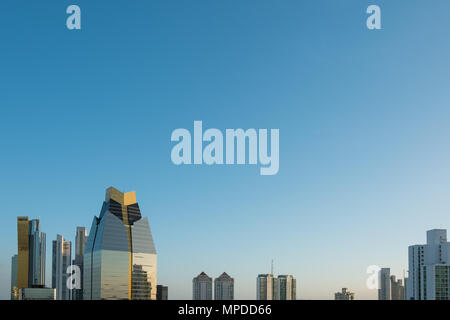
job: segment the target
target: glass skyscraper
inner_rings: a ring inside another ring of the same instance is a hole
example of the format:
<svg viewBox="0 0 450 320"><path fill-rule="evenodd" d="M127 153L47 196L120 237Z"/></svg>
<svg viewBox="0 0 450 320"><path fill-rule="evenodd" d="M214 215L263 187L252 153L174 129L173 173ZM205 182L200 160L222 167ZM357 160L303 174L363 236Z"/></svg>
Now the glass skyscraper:
<svg viewBox="0 0 450 320"><path fill-rule="evenodd" d="M84 253L83 292L83 300L112 299L147 300L156 300L157 284L157 256L147 217L142 217L136 198L135 192L123 193L110 186L106 191L106 196L99 217L94 217Z"/></svg>
<svg viewBox="0 0 450 320"><path fill-rule="evenodd" d="M38 286L45 286L45 274L46 252L46 234L40 231L40 219L34 219L29 222L29 241L30 245L29 260L29 287Z"/></svg>
<svg viewBox="0 0 450 320"><path fill-rule="evenodd" d="M18 250L17 261L17 289L44 286L45 284L46 234L40 231L40 220L38 219L28 220L28 217L17 217Z"/></svg>

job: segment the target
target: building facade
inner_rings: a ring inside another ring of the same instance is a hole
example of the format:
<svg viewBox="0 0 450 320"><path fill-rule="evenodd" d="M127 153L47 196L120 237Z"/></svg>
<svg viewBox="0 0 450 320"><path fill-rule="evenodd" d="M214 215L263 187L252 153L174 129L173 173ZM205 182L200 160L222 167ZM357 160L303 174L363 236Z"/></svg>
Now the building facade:
<svg viewBox="0 0 450 320"><path fill-rule="evenodd" d="M449 300L450 283L447 279L447 271L450 265L450 244L447 240L447 232L443 229L435 229L427 231L427 243L423 245L413 245L408 248L409 270L406 298L408 300Z"/></svg>
<svg viewBox="0 0 450 320"><path fill-rule="evenodd" d="M208 276L205 272L201 272L197 277L193 278L193 300L212 300L212 278Z"/></svg>
<svg viewBox="0 0 450 320"><path fill-rule="evenodd" d="M225 272L223 274L218 277L214 279L214 299L217 300L234 300L234 279L231 277Z"/></svg>
<svg viewBox="0 0 450 320"><path fill-rule="evenodd" d="M157 255L147 217L142 217L136 198L135 192L123 193L110 186L106 191L105 199L99 217L94 217L87 241L83 259L83 300L113 299L148 300L155 300L157 289Z"/></svg>
<svg viewBox="0 0 450 320"><path fill-rule="evenodd" d="M76 229L75 244L75 248L73 264L78 267L78 271L80 274L80 280L79 284L80 288L74 288L72 291L72 300L83 300L83 291L82 287L83 283L83 267L84 251L86 247L87 237L86 227L77 227Z"/></svg>
<svg viewBox="0 0 450 320"><path fill-rule="evenodd" d="M446 264L436 264L434 265L425 265L423 268L423 276L424 280L423 287L423 300L450 300L450 265Z"/></svg>
<svg viewBox="0 0 450 320"><path fill-rule="evenodd" d="M339 292L335 293L335 300L355 300L355 294L349 291L348 288L342 288L341 292Z"/></svg>
<svg viewBox="0 0 450 320"><path fill-rule="evenodd" d="M71 288L67 288L67 281L70 276L67 272L69 267L71 264L71 241L65 241L63 236L57 234L57 239L52 241L52 286L56 291L56 300L71 300Z"/></svg>

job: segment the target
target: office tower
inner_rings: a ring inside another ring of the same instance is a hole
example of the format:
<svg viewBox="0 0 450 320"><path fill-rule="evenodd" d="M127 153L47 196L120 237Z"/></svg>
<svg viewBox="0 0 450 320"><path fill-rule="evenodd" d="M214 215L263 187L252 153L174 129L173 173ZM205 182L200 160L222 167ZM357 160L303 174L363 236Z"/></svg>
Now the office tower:
<svg viewBox="0 0 450 320"><path fill-rule="evenodd" d="M168 287L166 286L161 285L157 285L157 295L156 300L168 300Z"/></svg>
<svg viewBox="0 0 450 320"><path fill-rule="evenodd" d="M234 300L234 279L231 277L225 272L224 272L217 278L215 278L214 283L214 299L217 300Z"/></svg>
<svg viewBox="0 0 450 320"><path fill-rule="evenodd" d="M450 299L450 244L447 240L446 230L440 229L427 230L427 244L409 246L408 250L409 262L409 272L407 288L408 290L406 299L411 300L443 300Z"/></svg>
<svg viewBox="0 0 450 320"><path fill-rule="evenodd" d="M18 256L14 254L11 260L11 300L16 300L19 298L18 293L19 295L19 291L17 287L17 262Z"/></svg>
<svg viewBox="0 0 450 320"><path fill-rule="evenodd" d="M260 274L257 278L257 300L274 300L277 295L277 282L274 278L272 274Z"/></svg>
<svg viewBox="0 0 450 320"><path fill-rule="evenodd" d="M52 288L56 288L56 300L71 300L71 289L67 285L67 281L70 276L67 272L68 267L71 265L71 242L64 240L63 236L57 234L57 239L52 241Z"/></svg>
<svg viewBox="0 0 450 320"><path fill-rule="evenodd" d="M41 287L45 285L45 273L46 251L46 234L40 231L40 219L34 219L29 222L29 246L30 250L29 261L29 287Z"/></svg>
<svg viewBox="0 0 450 320"><path fill-rule="evenodd" d="M212 278L207 275L206 273L202 272L197 276L198 277L193 278L193 300L212 300Z"/></svg>
<svg viewBox="0 0 450 320"><path fill-rule="evenodd" d="M390 268L382 268L379 272L379 283L378 296L378 300L391 300L391 283L390 272Z"/></svg>
<svg viewBox="0 0 450 320"><path fill-rule="evenodd" d="M56 298L56 290L53 288L47 288L41 287L43 288L21 288L19 291L19 300L55 300Z"/></svg>
<svg viewBox="0 0 450 320"><path fill-rule="evenodd" d="M108 299L155 300L157 289L157 256L147 217L142 217L136 198L135 192L123 193L110 186L106 191L105 199L99 217L94 217L84 253L83 290L83 300L89 300Z"/></svg>
<svg viewBox="0 0 450 320"><path fill-rule="evenodd" d="M33 286L45 286L45 269L46 247L46 234L40 231L40 219L28 220L28 217L17 217L18 246L17 265L17 289L32 287Z"/></svg>
<svg viewBox="0 0 450 320"><path fill-rule="evenodd" d="M296 279L291 275L279 275L276 281L277 283L277 290L275 298L277 300L296 300Z"/></svg>
<svg viewBox="0 0 450 320"><path fill-rule="evenodd" d="M78 289L76 288L72 290L72 300L83 300L83 292L82 288L83 280L83 254L86 246L87 238L86 227L76 227L75 246L75 257L72 264L78 266L79 270L80 280L80 288Z"/></svg>
<svg viewBox="0 0 450 320"><path fill-rule="evenodd" d="M397 280L396 279L396 278L393 274L390 278L391 288L391 300L405 300L405 288L403 284L401 279Z"/></svg>
<svg viewBox="0 0 450 320"><path fill-rule="evenodd" d="M18 268L17 275L17 285L18 289L25 288L29 286L28 278L29 272L29 224L28 217L17 217L17 223L18 245L18 253L17 264Z"/></svg>
<svg viewBox="0 0 450 320"><path fill-rule="evenodd" d="M342 288L342 291L340 292L335 293L335 300L355 300L355 294L349 291L348 288Z"/></svg>

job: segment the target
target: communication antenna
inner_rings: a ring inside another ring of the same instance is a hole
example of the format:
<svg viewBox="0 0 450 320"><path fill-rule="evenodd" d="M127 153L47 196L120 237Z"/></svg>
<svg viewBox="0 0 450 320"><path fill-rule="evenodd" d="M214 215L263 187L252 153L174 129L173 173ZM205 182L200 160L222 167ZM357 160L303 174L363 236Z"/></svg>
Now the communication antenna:
<svg viewBox="0 0 450 320"><path fill-rule="evenodd" d="M271 273L273 276L274 269L273 258L271 261Z"/></svg>

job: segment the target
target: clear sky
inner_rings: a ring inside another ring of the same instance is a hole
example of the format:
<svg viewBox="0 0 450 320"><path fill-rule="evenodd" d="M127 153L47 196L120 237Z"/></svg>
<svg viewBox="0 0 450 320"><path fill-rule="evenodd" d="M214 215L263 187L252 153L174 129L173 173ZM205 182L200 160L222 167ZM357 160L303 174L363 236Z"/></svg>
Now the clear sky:
<svg viewBox="0 0 450 320"><path fill-rule="evenodd" d="M191 299L192 278L203 271L216 278L225 271L235 278L235 298L255 299L256 275L270 272L270 261L274 258L275 274L293 274L297 279L298 299L330 299L341 287L349 287L358 298L375 299L378 293L365 288L367 265L389 267L399 277L407 267L407 245L425 242L425 231L434 228L450 228L450 25L448 0L418 1L348 0L344 1L252 0L132 1L2 0L0 4L0 229L0 298L9 299L11 256L17 251L16 216L41 217L42 230L47 233L47 284L51 279L51 242L58 233L73 241L77 225L90 227L94 215L99 215L106 187L113 186L124 192L135 190L143 214L149 218L158 254L158 283L168 285L170 299ZM170 161L171 133L175 128L193 129L193 120L202 120L204 128L280 128L280 170L276 176L260 176L258 166L176 166ZM69 4L78 4L82 11L82 31L66 30L66 9ZM382 30L368 31L365 10L370 3L382 7Z"/></svg>

